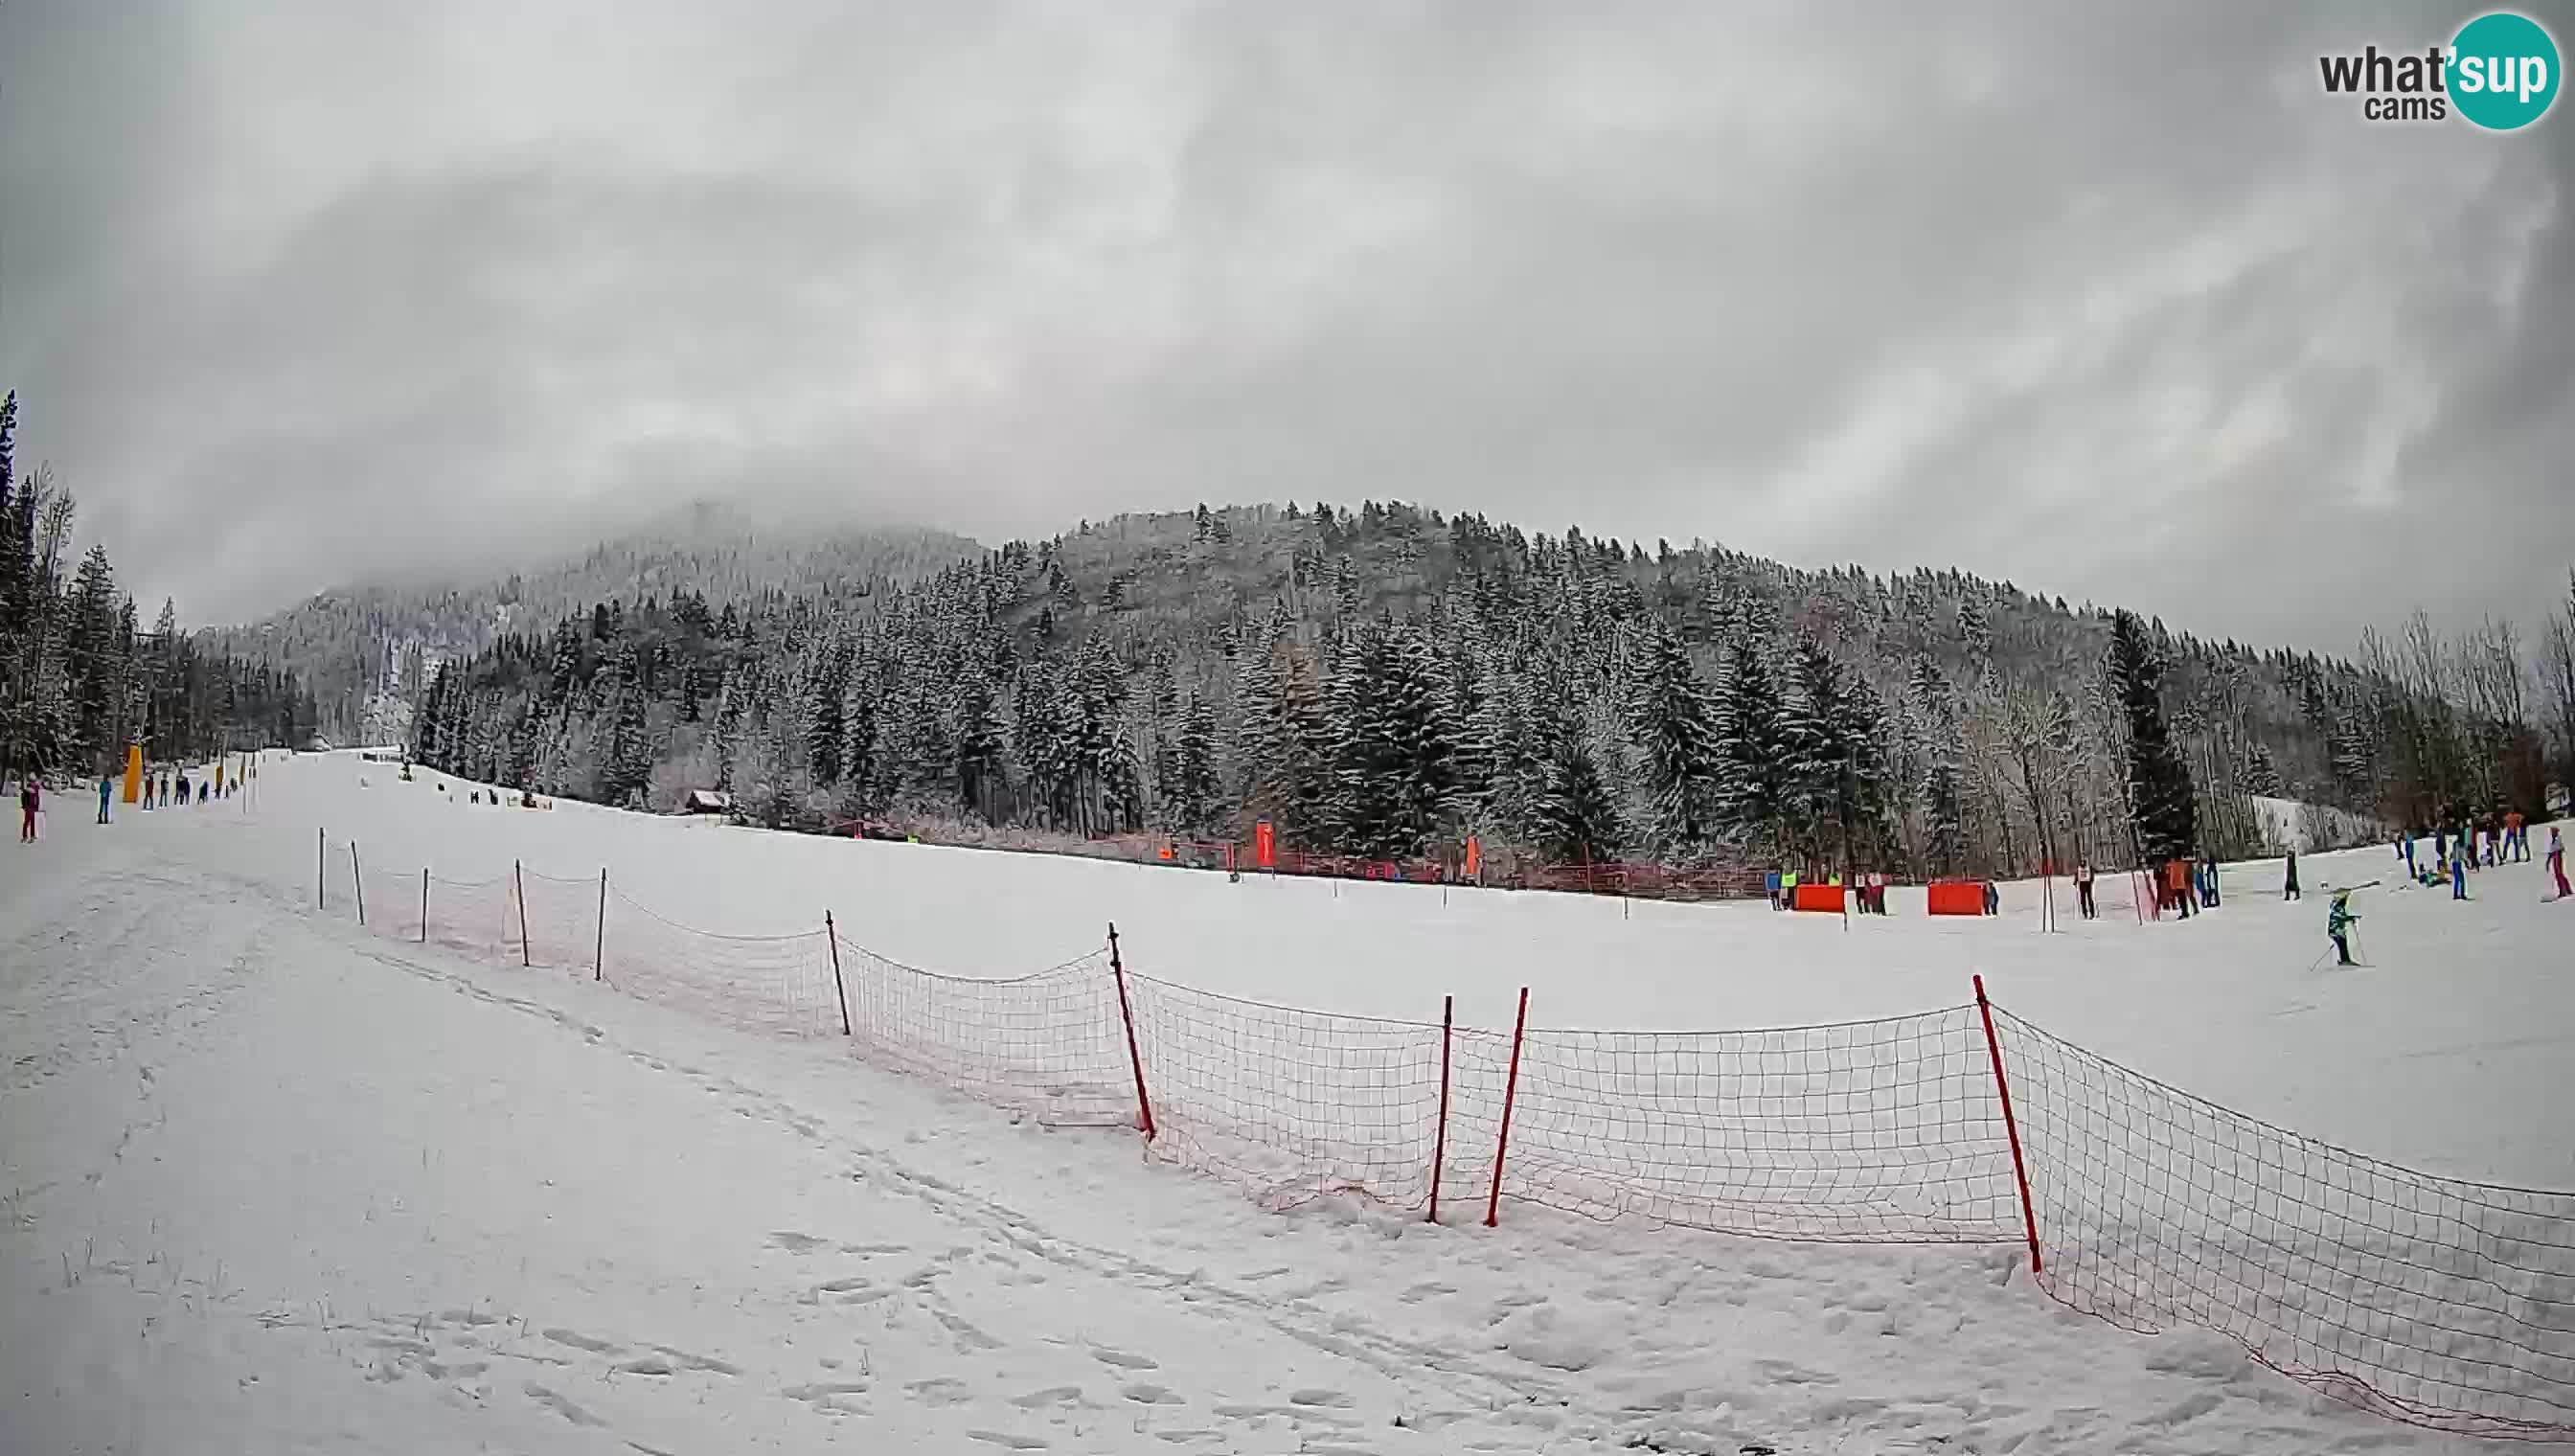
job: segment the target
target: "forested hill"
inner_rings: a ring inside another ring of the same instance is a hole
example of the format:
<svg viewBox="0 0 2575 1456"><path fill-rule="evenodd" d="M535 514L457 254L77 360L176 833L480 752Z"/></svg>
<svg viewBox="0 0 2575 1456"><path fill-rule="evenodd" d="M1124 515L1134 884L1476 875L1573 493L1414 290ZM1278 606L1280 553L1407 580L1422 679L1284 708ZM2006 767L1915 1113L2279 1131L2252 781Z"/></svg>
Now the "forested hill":
<svg viewBox="0 0 2575 1456"><path fill-rule="evenodd" d="M1039 545L1016 543L912 584L834 584L717 606L715 592L628 596L542 629L531 623L432 684L416 747L434 765L577 796L668 807L692 786L729 788L758 819L812 828L857 815L1087 833L1146 827L1238 834L1262 814L1298 846L1392 856L1431 851L1472 829L1490 845L1550 858L1648 856L1686 862L1778 853L1923 870L2022 867L2047 857L2119 862L2136 847L2128 748L2136 702L2160 706L2189 782L2179 831L2233 853L2259 847L2251 794L2282 794L2364 809L2404 794L2499 792L2493 762L2450 761L2447 785L2404 784L2420 757L2398 731L2417 727L2395 682L2336 661L2183 638L2137 623L2127 673L2105 670L2112 616L1955 573L1802 572L1721 549L1528 534L1481 519L1371 503L1356 511L1266 507L1115 519Z"/></svg>
<svg viewBox="0 0 2575 1456"><path fill-rule="evenodd" d="M749 602L765 593L808 594L852 581L914 579L979 554L984 548L967 538L926 530L849 529L819 532L758 523L731 509L702 505L682 509L573 558L427 586L361 586L324 593L256 625L201 633L207 649L276 664L313 686L325 734L339 741L382 740L407 732L410 711L439 662L473 657L507 633L544 629L558 619L610 599L633 601L688 589L718 606Z"/></svg>
<svg viewBox="0 0 2575 1456"><path fill-rule="evenodd" d="M166 601L148 631L102 545L78 549L76 496L42 464L22 473L18 467L19 398L0 394L0 777L85 778L122 768L129 746L140 745L153 763L194 762L229 750L296 742L312 732L313 703L295 677L267 665L202 651L177 625L174 607Z"/></svg>

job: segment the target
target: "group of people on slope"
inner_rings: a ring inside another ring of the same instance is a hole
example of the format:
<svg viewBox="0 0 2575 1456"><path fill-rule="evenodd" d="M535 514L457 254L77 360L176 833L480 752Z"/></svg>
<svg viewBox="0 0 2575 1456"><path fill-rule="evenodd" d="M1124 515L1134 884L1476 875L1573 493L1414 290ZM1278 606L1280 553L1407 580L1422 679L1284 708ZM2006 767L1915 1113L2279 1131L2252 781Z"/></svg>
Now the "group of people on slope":
<svg viewBox="0 0 2575 1456"><path fill-rule="evenodd" d="M2196 857L2175 857L2164 862L2158 873L2158 912L2173 910L2186 919L2198 910L2217 908L2221 902L2218 862L2212 852Z"/></svg>
<svg viewBox="0 0 2575 1456"><path fill-rule="evenodd" d="M146 809L204 803L219 797L229 798L240 790L241 780L194 782L184 769L144 775L139 783L138 803ZM40 777L30 773L21 781L18 798L22 816L21 843L32 843L38 839L44 789ZM118 780L115 774L101 774L96 783L98 824L111 823L111 808Z"/></svg>
<svg viewBox="0 0 2575 1456"><path fill-rule="evenodd" d="M1851 886L1852 905L1861 914L1886 914L1886 892L1889 877L1881 871L1863 871L1857 875ZM1766 872L1765 889L1772 910L1786 910L1793 908L1801 877L1793 870L1782 869ZM1838 872L1832 872L1819 882L1836 887L1844 885L1843 876Z"/></svg>
<svg viewBox="0 0 2575 1456"><path fill-rule="evenodd" d="M2526 862L2531 859L2527 821L2517 809L2475 820L2455 810L2437 818L2432 833L2432 858L2428 864L2418 859L2417 842L2421 831L2410 828L2395 840L2395 852L2405 862L2407 877L2422 885L2436 888L2447 881L2454 899L2468 899L2467 874L2511 862ZM2563 842L2560 828L2552 824L2546 860L2550 876L2556 881L2556 898L2569 893L2563 870Z"/></svg>

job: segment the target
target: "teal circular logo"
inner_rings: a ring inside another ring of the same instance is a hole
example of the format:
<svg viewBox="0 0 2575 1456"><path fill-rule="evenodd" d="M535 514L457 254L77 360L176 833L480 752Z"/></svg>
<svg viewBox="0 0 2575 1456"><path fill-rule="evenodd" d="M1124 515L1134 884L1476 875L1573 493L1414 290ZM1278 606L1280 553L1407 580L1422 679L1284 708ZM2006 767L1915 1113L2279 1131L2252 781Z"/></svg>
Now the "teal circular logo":
<svg viewBox="0 0 2575 1456"><path fill-rule="evenodd" d="M2560 85L2560 56L2552 36L2533 19L2511 12L2492 12L2470 21L2456 35L2451 46L2446 84L2453 104L2466 121L2494 132L2516 130L2537 121L2551 107Z"/></svg>

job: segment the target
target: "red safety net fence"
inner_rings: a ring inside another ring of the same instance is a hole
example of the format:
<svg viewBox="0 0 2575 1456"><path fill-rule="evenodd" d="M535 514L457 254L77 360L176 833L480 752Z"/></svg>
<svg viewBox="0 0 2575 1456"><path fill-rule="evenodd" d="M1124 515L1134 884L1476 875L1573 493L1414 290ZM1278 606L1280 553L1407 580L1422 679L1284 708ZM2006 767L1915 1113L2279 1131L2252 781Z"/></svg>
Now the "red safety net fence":
<svg viewBox="0 0 2575 1456"><path fill-rule="evenodd" d="M979 978L930 972L906 965L842 938L839 942L841 977L847 988L850 1032L860 1055L1056 1126L1135 1126L1139 1103L1106 947L1039 972L1012 978Z"/></svg>
<svg viewBox="0 0 2575 1456"><path fill-rule="evenodd" d="M1285 1209L1334 1192L1355 1192L1396 1207L1417 1209L1427 1206L1434 1147L1439 1139L1441 1025L1297 1009L1225 996L1129 972L1126 978L1160 1155L1243 1184L1268 1206Z"/></svg>
<svg viewBox="0 0 2575 1456"><path fill-rule="evenodd" d="M1230 1180L1280 1209L1342 1193L1455 1221L1513 1205L1731 1234L1833 1243L2034 1243L2040 1289L2071 1308L2138 1332L2193 1327L2225 1334L2285 1376L2401 1421L2475 1436L2575 1440L2575 1194L2491 1186L2409 1171L2267 1125L2122 1068L2008 1013L1973 1002L1907 1016L1784 1028L1690 1032L1475 1027L1314 1011L1219 994L1128 969L1111 943L1030 975L992 979L922 970L863 947L828 925L767 937L717 934L683 925L591 878L513 871L477 882L362 865L355 845L323 864L333 910L358 907L375 934L603 980L621 991L761 1033L844 1038L857 1056L1051 1125L1144 1128L1156 1157Z"/></svg>
<svg viewBox="0 0 2575 1456"><path fill-rule="evenodd" d="M2267 1125L2125 1069L1997 1009L1994 1022L2028 1164L2033 1215L2043 1251L2042 1288L2068 1306L2138 1332L2194 1327L2225 1333L2279 1372L2369 1409L2416 1424L2478 1436L2575 1439L2575 1195L2480 1184L2410 1171Z"/></svg>
<svg viewBox="0 0 2575 1456"><path fill-rule="evenodd" d="M1855 1243L1992 1241L2017 1236L2019 1212L1998 1098L1973 1004L1898 1018L1750 1031L1618 1032L1530 1029L1522 1039L1501 1196L1595 1219L1635 1216L1662 1224L1763 1237ZM1450 1132L1486 1160L1500 1140L1511 1036L1479 1031L1458 1041L1461 1087Z"/></svg>

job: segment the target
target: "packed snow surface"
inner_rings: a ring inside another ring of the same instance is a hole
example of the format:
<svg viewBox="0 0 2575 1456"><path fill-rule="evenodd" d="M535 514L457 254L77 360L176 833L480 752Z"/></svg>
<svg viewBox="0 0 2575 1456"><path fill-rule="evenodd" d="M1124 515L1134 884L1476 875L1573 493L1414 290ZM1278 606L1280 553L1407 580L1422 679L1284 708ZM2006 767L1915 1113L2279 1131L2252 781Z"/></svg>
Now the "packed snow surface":
<svg viewBox="0 0 2575 1456"><path fill-rule="evenodd" d="M2543 1186L2575 1184L2575 1132L2561 1112L2575 1021L2567 907L2543 902L2537 862L2484 871L2467 903L2399 882L2389 847L2301 858L2304 900L2282 903L2278 862L2229 866L2221 909L2185 922L2141 923L2118 880L2087 923L2066 886L2007 885L2000 918L1933 921L1901 890L1882 920L1404 885L1266 879L1057 858L801 837L563 804L545 812L466 803L469 785L340 754L271 761L236 799L92 824L68 794L0 892L0 1451L800 1451L866 1440L894 1450L1158 1451L2224 1452L2479 1448L2363 1414L2265 1371L2217 1336L2133 1337L2045 1299L2015 1246L1855 1250L1585 1222L1504 1204L1501 1227L1433 1226L1341 1198L1274 1215L1223 1184L1141 1159L1132 1132L1045 1130L853 1059L830 1042L765 1040L562 973L530 973L376 939L313 907L317 828L390 870L597 876L674 921L737 934L814 929L828 908L849 938L906 962L972 975L1030 971L1094 947L1116 920L1129 962L1160 977L1290 1004L1432 1020L1452 992L1462 1021L1506 1025L1518 986L1548 1026L1730 1027L1886 1015L1964 1001L1972 971L2015 1013L2139 1070L2296 1130L2432 1171ZM2357 969L2321 964L2324 885L2367 882Z"/></svg>

